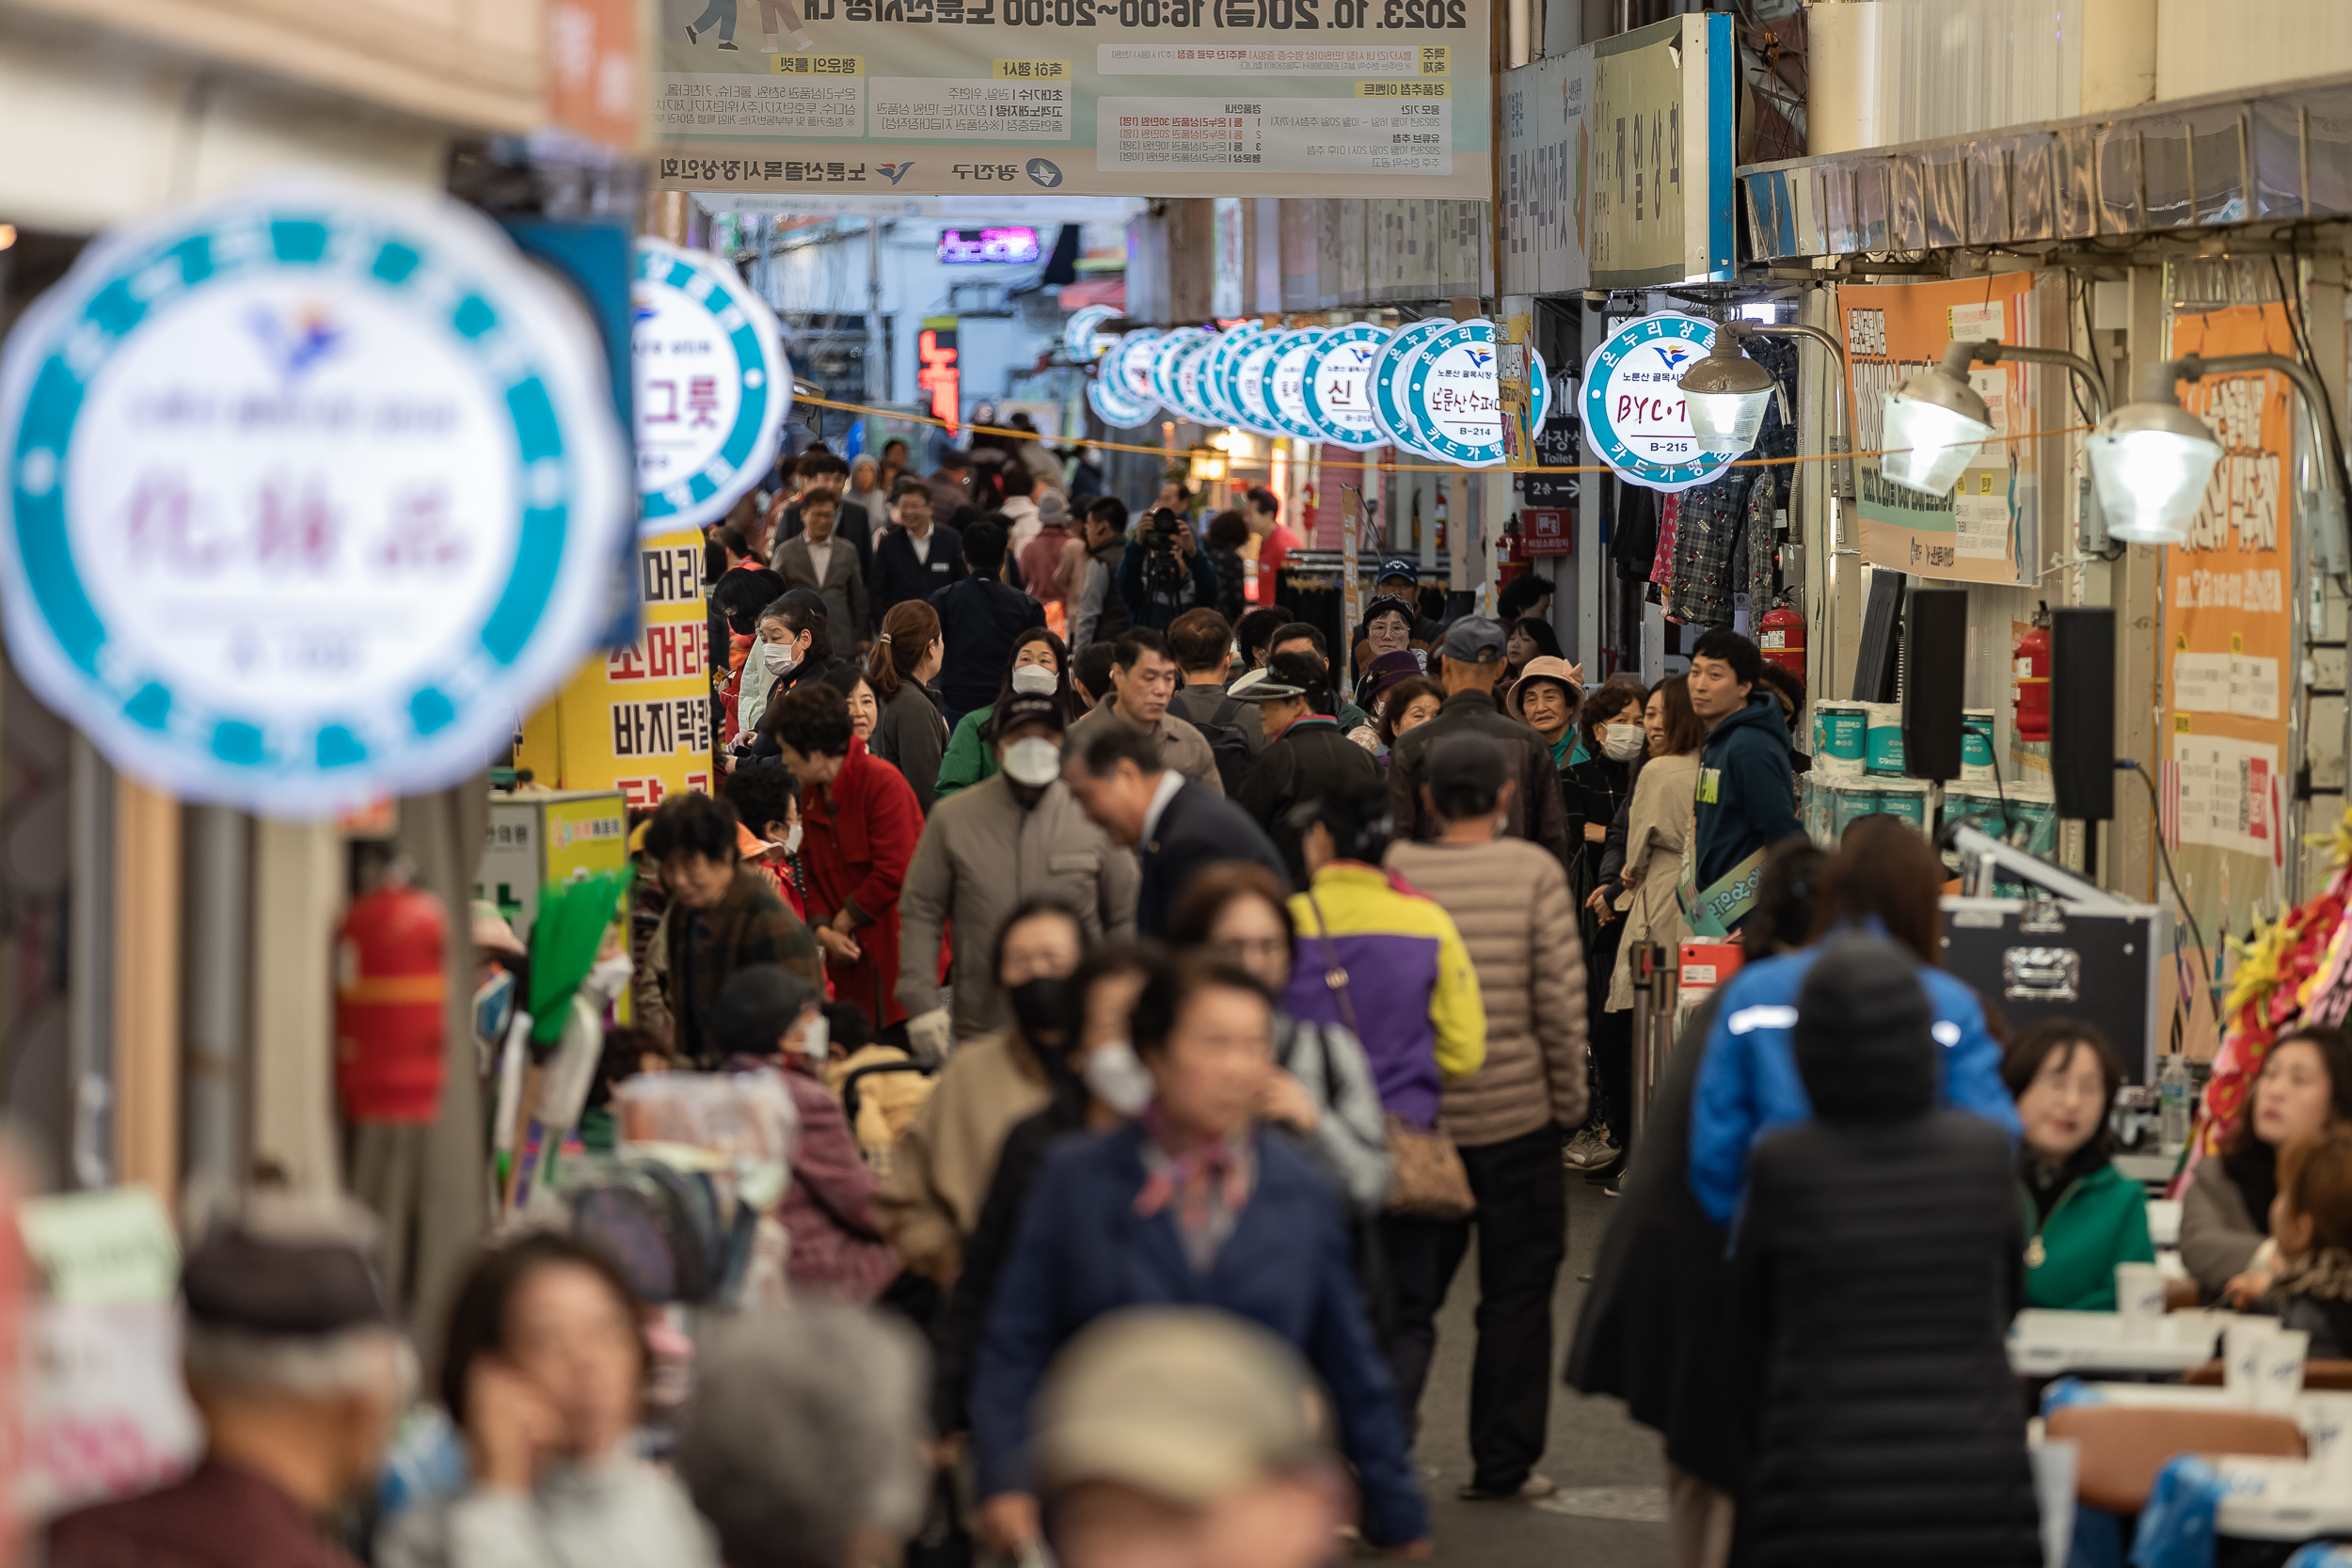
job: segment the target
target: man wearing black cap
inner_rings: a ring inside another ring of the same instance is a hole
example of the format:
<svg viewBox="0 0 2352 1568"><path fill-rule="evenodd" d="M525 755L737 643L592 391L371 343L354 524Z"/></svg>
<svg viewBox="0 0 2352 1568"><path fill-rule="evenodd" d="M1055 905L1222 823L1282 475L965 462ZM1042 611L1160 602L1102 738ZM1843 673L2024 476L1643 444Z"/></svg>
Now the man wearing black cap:
<svg viewBox="0 0 2352 1568"><path fill-rule="evenodd" d="M1382 560L1374 583L1375 605L1388 599L1399 600L1410 610L1409 641L1433 647L1443 635L1444 625L1421 615L1419 568L1411 559L1400 556ZM1372 609L1367 606L1366 624L1356 628L1352 645L1360 647L1368 641Z"/></svg>
<svg viewBox="0 0 2352 1568"><path fill-rule="evenodd" d="M1135 856L1114 845L1083 813L1061 778L1064 721L1059 702L1051 695L1015 694L998 707L990 727L999 772L938 802L927 820L900 892L902 944L908 952L935 952L951 918L954 928L951 1020L933 966L902 964L896 994L913 1021L928 1021L920 1035L948 1024L959 1042L1003 1026L1009 1014L993 968L999 932L1024 901L1051 896L1075 913L1088 943L1133 941L1137 874Z"/></svg>
<svg viewBox="0 0 2352 1568"><path fill-rule="evenodd" d="M191 1475L158 1491L71 1513L50 1527L47 1559L52 1568L352 1568L353 1560L322 1533L321 1523L376 1479L387 1440L416 1375L413 1355L393 1323L372 1260L372 1221L353 1204L266 1193L248 1199L244 1212L216 1224L183 1264L184 1378L206 1428L206 1458Z"/></svg>
<svg viewBox="0 0 2352 1568"><path fill-rule="evenodd" d="M1549 745L1538 732L1501 712L1491 690L1503 667L1505 633L1500 622L1473 615L1457 621L1446 631L1441 647L1441 678L1448 696L1436 718L1399 737L1392 750L1389 778L1397 839L1425 841L1438 837L1441 825L1422 799L1424 763L1432 747L1448 736L1465 733L1484 734L1502 747L1515 783L1502 822L1503 833L1540 844L1567 868L1571 852L1565 812Z"/></svg>
<svg viewBox="0 0 2352 1568"><path fill-rule="evenodd" d="M1281 853L1295 885L1307 885L1300 830L1288 820L1295 807L1349 786L1379 783L1378 766L1370 753L1344 736L1331 712L1331 696L1326 669L1311 654L1286 651L1270 658L1263 676L1234 695L1257 705L1269 739L1242 780L1236 801L1266 831Z"/></svg>

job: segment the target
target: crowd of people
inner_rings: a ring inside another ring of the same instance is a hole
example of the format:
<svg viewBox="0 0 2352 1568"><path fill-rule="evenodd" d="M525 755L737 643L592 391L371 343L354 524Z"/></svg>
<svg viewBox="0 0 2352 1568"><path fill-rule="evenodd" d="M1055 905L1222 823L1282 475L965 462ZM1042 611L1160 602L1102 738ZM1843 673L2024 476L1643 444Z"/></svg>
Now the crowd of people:
<svg viewBox="0 0 2352 1568"><path fill-rule="evenodd" d="M2000 1338L2019 1307L2112 1307L2116 1264L2153 1258L2143 1194L2113 1167L2109 1121L2123 1065L2095 1022L2057 1020L2018 1032L1940 964L1941 862L1915 829L1874 816L1825 850L1798 831L1800 686L1729 628L1698 637L1685 674L1587 682L1552 634L1542 581L1511 583L1495 617L1425 617L1411 562L1383 562L1344 680L1327 631L1283 608L1279 501L1259 490L1203 528L1174 483L1140 518L1012 445L944 456L936 471L804 455L774 499L712 531L712 647L725 750L721 790L669 798L640 826L628 1010L604 1075L777 1073L801 1128L776 1212L789 1239L790 1309L707 1322L690 1347L658 1331L628 1272L586 1241L521 1226L488 1247L427 1339L460 1473L366 1519L375 1562L474 1568L970 1561L964 1528L1009 1559L1308 1568L1340 1547L1428 1556L1433 1520L1413 1449L1446 1295L1477 1242L1465 1502L1541 1499L1573 1179L1617 1197L1564 1372L1664 1435L1676 1563L2040 1562L2025 1421ZM215 1227L186 1259L187 1364L211 1457L174 1487L61 1520L53 1563L342 1563L313 1528L375 1472L418 1367L374 1284L359 1223L259 1198ZM2312 1028L2284 1037L2188 1197L2181 1249L2202 1294L2310 1327L2313 1354L2352 1353L2352 1049ZM1733 933L1746 963L1696 1009L1633 1132L1633 957L1690 937L1698 919ZM1254 572L1224 568L1255 537Z"/></svg>

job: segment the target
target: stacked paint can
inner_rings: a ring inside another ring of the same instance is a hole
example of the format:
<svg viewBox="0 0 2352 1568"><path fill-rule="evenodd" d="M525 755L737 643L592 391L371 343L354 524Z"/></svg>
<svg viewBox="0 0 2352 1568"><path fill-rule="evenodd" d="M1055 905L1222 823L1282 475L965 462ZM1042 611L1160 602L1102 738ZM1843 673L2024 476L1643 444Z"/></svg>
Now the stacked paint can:
<svg viewBox="0 0 2352 1568"><path fill-rule="evenodd" d="M1900 778L1905 772L1901 707L1899 703L1874 703L1866 705L1866 771L1872 776Z"/></svg>
<svg viewBox="0 0 2352 1568"><path fill-rule="evenodd" d="M1814 771L1830 778L1857 777L1866 771L1867 705L1856 702L1825 700L1814 703L1813 749Z"/></svg>
<svg viewBox="0 0 2352 1568"><path fill-rule="evenodd" d="M1994 710L1988 708L1963 709L1962 764L1961 778L1965 783L1994 783L1996 777L1994 747L1997 739Z"/></svg>

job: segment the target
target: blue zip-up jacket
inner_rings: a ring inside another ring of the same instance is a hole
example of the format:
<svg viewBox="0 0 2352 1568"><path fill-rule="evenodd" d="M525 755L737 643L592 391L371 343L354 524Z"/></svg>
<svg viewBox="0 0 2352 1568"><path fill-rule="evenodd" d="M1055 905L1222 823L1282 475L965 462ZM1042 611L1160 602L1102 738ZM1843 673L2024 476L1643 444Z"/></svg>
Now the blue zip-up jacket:
<svg viewBox="0 0 2352 1568"><path fill-rule="evenodd" d="M1817 944L1746 966L1725 986L1706 1042L1692 1104L1688 1183L1694 1196L1716 1225L1729 1226L1745 1197L1749 1151L1760 1134L1772 1128L1810 1118L1812 1111L1788 1040L1805 974L1825 946L1854 929L1841 927ZM2014 1104L2000 1076L2001 1049L1989 1034L1978 997L1964 982L1939 969L1922 966L1917 972L1937 1015L1932 1032L1942 1050L1939 1101L2000 1124L2014 1143L2022 1132Z"/></svg>
<svg viewBox="0 0 2352 1568"><path fill-rule="evenodd" d="M1704 892L1752 853L1802 830L1794 809L1794 778L1789 742L1776 697L1758 689L1745 708L1724 719L1709 733L1705 744L1694 806L1696 890Z"/></svg>

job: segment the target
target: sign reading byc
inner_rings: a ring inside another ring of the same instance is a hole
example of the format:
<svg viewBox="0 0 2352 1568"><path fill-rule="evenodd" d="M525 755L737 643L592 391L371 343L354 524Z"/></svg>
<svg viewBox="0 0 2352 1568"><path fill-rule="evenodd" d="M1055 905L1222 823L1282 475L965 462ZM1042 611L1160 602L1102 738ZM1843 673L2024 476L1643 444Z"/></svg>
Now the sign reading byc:
<svg viewBox="0 0 2352 1568"><path fill-rule="evenodd" d="M631 295L638 481L643 530L648 535L704 525L723 515L773 465L791 396L791 375L771 308L744 284L730 262L641 237Z"/></svg>
<svg viewBox="0 0 2352 1568"><path fill-rule="evenodd" d="M1732 456L1712 456L1701 450L1691 429L1679 379L1711 346L1715 327L1699 318L1666 312L1620 322L1587 360L1581 401L1582 422L1591 451L1628 483L1661 492L1677 492L1711 481L1729 466Z"/></svg>
<svg viewBox="0 0 2352 1568"><path fill-rule="evenodd" d="M1472 0L796 0L805 31L738 33L756 10L764 30L796 9L793 0L707 0L666 4L654 116L661 144L655 171L663 187L719 194L1030 194L1486 198L1490 194L1488 8ZM1236 284L1239 250L1231 246L1220 276Z"/></svg>
<svg viewBox="0 0 2352 1568"><path fill-rule="evenodd" d="M111 232L87 248L63 281L29 308L1 355L0 598L9 649L29 685L126 770L177 795L287 817L325 815L383 794L443 788L477 770L526 711L572 673L608 620L611 564L630 524L626 456L595 334L580 310L489 223L454 202L310 179L276 183Z"/></svg>

